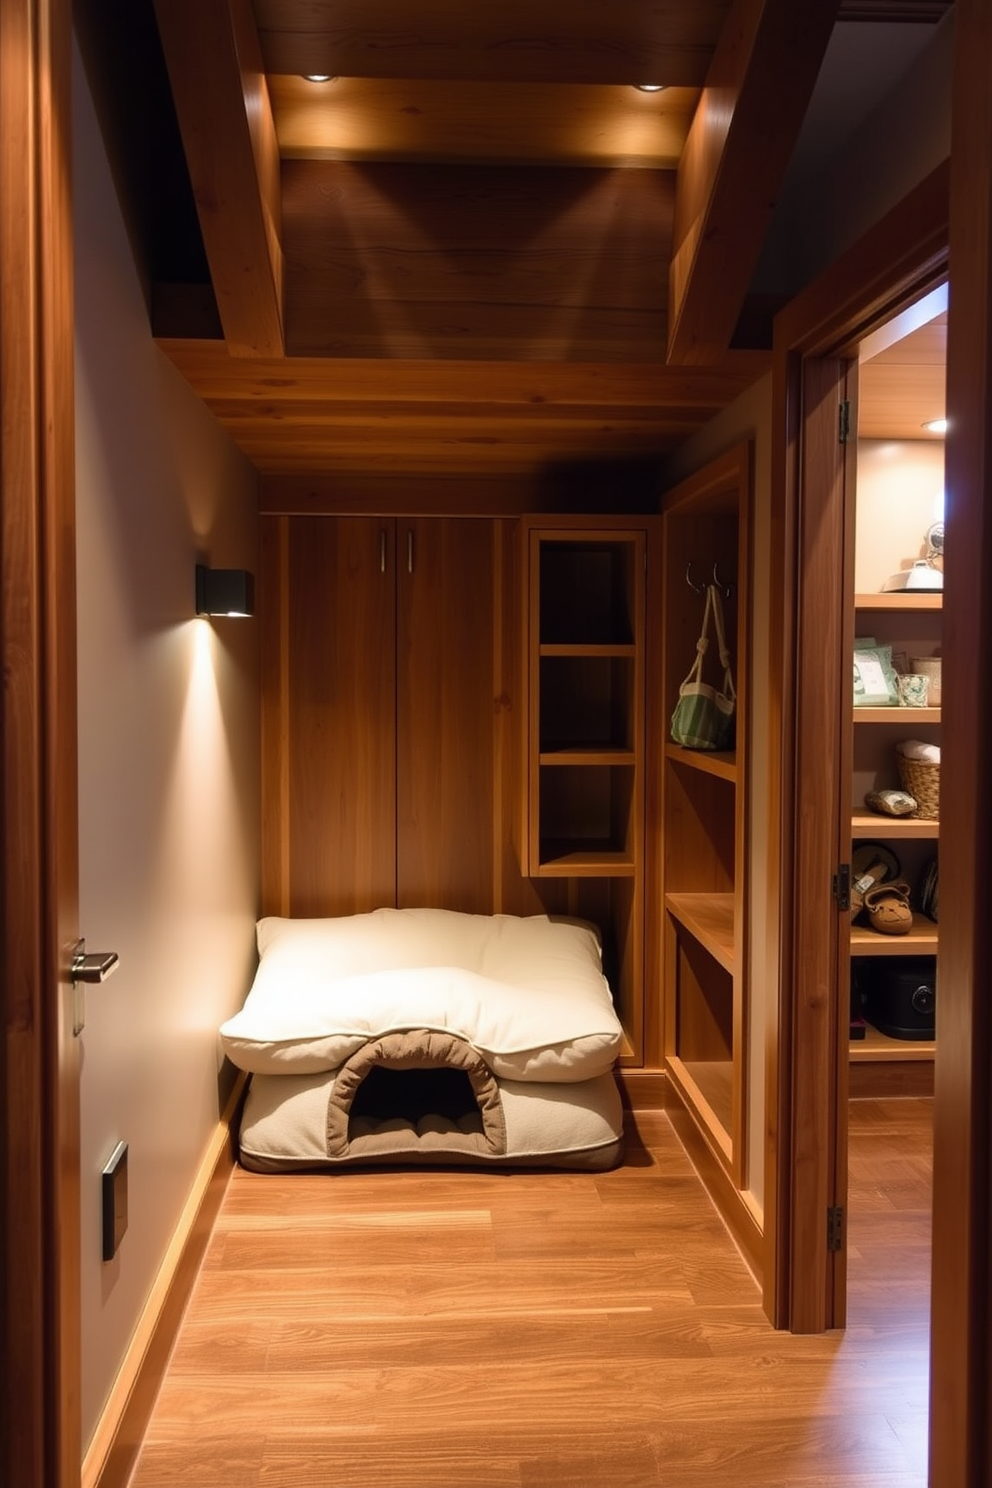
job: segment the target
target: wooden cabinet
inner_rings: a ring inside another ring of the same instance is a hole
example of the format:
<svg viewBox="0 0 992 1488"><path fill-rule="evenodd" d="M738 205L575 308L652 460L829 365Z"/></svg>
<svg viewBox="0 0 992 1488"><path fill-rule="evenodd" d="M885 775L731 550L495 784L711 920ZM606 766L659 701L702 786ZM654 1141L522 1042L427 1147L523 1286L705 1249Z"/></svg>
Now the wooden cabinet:
<svg viewBox="0 0 992 1488"><path fill-rule="evenodd" d="M704 586L716 577L722 589L728 643L737 695L735 748L717 753L685 749L669 741L662 746L662 869L664 1052L669 1079L713 1151L740 1189L746 1182L747 893L746 850L747 793L746 786L750 450L743 444L667 494L663 503L664 592L662 630L662 723L666 735L680 686L693 660L705 602ZM715 639L711 639L705 679L722 682Z"/></svg>
<svg viewBox="0 0 992 1488"><path fill-rule="evenodd" d="M876 841L888 844L900 860L903 876L915 886L936 851L940 824L937 819L893 818L866 810L863 799L867 790L899 786L895 762L895 745L908 737L936 743L939 738L940 706L919 707L853 708L852 789L850 832L852 853L862 841ZM860 638L869 636L908 657L933 655L940 647L942 594L897 592L855 595L855 632ZM939 930L935 922L915 911L913 929L908 935L884 936L859 921L850 927L850 958L936 956ZM935 1046L933 1040L893 1039L869 1025L864 1039L851 1039L850 1060L856 1066L932 1063ZM852 1075L852 1088L862 1095L870 1091L865 1070Z"/></svg>
<svg viewBox="0 0 992 1488"><path fill-rule="evenodd" d="M491 912L493 864L493 526L482 519L323 517L264 517L260 582L263 690L263 912L302 916L355 913L386 905L436 905L473 912Z"/></svg>
<svg viewBox="0 0 992 1488"><path fill-rule="evenodd" d="M521 816L518 845L522 873L535 881L566 881L566 911L596 920L604 934L604 960L626 1036L625 1063L643 1061L642 1000L643 966L646 574L651 518L626 526L595 518L531 519L521 522L520 567L523 581L522 674L526 708L523 722Z"/></svg>

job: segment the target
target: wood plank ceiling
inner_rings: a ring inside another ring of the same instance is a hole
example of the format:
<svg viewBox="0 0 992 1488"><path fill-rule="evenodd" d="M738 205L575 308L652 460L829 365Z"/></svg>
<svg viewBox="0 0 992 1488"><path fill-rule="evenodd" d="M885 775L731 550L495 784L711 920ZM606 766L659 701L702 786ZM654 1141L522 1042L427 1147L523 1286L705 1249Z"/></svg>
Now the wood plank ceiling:
<svg viewBox="0 0 992 1488"><path fill-rule="evenodd" d="M770 217L838 13L856 18L936 19L944 4L772 0L523 0L187 0L154 0L211 283L158 283L154 329L163 348L262 472L465 473L543 477L557 467L660 457L747 387L769 364L763 348L734 342Z"/></svg>

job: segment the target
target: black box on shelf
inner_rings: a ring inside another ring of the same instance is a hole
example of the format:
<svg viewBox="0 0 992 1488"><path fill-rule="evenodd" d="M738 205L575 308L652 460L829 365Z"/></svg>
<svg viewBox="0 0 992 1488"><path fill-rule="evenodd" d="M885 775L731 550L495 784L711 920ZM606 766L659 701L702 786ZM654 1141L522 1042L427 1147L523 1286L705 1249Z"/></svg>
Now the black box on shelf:
<svg viewBox="0 0 992 1488"><path fill-rule="evenodd" d="M935 1030L936 983L936 957L895 957L862 958L852 963L852 1013L855 1002L859 1003L868 1022L887 1036L908 1041L933 1039Z"/></svg>

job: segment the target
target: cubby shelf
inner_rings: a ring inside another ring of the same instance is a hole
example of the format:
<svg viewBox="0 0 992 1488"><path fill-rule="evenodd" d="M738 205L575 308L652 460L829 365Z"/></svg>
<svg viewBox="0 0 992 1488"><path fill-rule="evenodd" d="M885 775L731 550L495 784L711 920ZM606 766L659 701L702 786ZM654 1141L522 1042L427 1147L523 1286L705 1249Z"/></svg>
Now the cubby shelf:
<svg viewBox="0 0 992 1488"><path fill-rule="evenodd" d="M670 893L665 895L665 907L682 927L695 937L724 970L732 975L735 964L735 899L733 894L689 893Z"/></svg>
<svg viewBox="0 0 992 1488"><path fill-rule="evenodd" d="M860 593L855 595L854 602L856 610L871 611L903 611L942 610L942 591L917 592L905 591L882 593Z"/></svg>
<svg viewBox="0 0 992 1488"><path fill-rule="evenodd" d="M917 725L939 724L942 710L938 707L913 708L892 706L894 707L855 707L852 712L855 724L889 724L898 725L908 729Z"/></svg>
<svg viewBox="0 0 992 1488"><path fill-rule="evenodd" d="M869 1024L866 1029L865 1039L850 1040L849 1057L851 1063L865 1063L888 1062L894 1063L929 1062L934 1059L936 1046L934 1040L907 1040L892 1038Z"/></svg>
<svg viewBox="0 0 992 1488"><path fill-rule="evenodd" d="M914 911L912 931L901 935L887 935L873 930L870 926L855 924L851 926L850 947L852 956L887 957L936 954L938 941L938 927L932 920Z"/></svg>
<svg viewBox="0 0 992 1488"><path fill-rule="evenodd" d="M735 783L737 779L736 752L731 751L727 752L690 750L682 746L669 743L665 748L666 758L685 768L699 771Z"/></svg>
<svg viewBox="0 0 992 1488"><path fill-rule="evenodd" d="M936 840L939 836L939 821L935 819L908 817L893 817L876 813L864 813L854 812L852 816L851 833L853 840L887 840L896 838L914 840Z"/></svg>

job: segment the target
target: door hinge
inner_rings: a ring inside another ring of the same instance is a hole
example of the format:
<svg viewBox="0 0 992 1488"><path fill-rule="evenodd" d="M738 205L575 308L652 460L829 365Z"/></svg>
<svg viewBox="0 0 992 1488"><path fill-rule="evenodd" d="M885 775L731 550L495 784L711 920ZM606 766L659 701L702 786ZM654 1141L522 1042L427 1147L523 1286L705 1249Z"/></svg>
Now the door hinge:
<svg viewBox="0 0 992 1488"><path fill-rule="evenodd" d="M832 1206L827 1209L827 1250L832 1253L839 1252L843 1249L844 1241L844 1226L845 1212L843 1206Z"/></svg>
<svg viewBox="0 0 992 1488"><path fill-rule="evenodd" d="M841 863L832 877L832 891L839 911L849 911L851 907L851 868L849 864Z"/></svg>
<svg viewBox="0 0 992 1488"><path fill-rule="evenodd" d="M849 400L841 400L839 404L838 429L838 437L839 443L844 444L848 442L850 434L850 421L851 409Z"/></svg>

